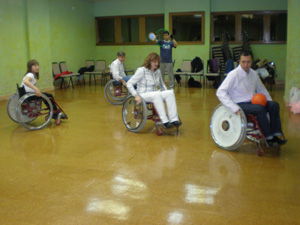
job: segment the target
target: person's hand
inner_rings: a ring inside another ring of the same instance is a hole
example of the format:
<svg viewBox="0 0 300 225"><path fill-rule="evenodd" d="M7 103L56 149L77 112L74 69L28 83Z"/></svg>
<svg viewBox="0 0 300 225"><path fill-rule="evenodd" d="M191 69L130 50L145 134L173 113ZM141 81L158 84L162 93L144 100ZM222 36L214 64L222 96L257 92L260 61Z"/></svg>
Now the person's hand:
<svg viewBox="0 0 300 225"><path fill-rule="evenodd" d="M239 110L235 112L235 114L241 117L242 117L242 113L240 109Z"/></svg>
<svg viewBox="0 0 300 225"><path fill-rule="evenodd" d="M135 98L135 100L138 104L142 102L142 100L140 96L138 95L136 95Z"/></svg>
<svg viewBox="0 0 300 225"><path fill-rule="evenodd" d="M124 80L121 80L122 83L125 88L127 84Z"/></svg>
<svg viewBox="0 0 300 225"><path fill-rule="evenodd" d="M36 96L39 97L42 95L42 94L39 89L36 89L35 92Z"/></svg>

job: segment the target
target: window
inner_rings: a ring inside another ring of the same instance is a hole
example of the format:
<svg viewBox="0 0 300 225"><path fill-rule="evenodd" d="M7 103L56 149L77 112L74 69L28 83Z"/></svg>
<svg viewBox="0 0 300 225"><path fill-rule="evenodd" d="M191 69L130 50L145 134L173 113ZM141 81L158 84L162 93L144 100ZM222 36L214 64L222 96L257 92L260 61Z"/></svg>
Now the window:
<svg viewBox="0 0 300 225"><path fill-rule="evenodd" d="M220 43L222 40L222 34L226 31L229 35L229 42L234 43L241 43L242 39L244 33L247 33L248 40L253 43L286 43L287 35L287 11L263 11L261 12L219 12L211 14L211 43L214 44Z"/></svg>
<svg viewBox="0 0 300 225"><path fill-rule="evenodd" d="M122 18L121 21L121 26L122 42L139 42L139 18L135 17L136 18Z"/></svg>
<svg viewBox="0 0 300 225"><path fill-rule="evenodd" d="M213 18L214 30L214 40L217 41L222 41L222 35L225 30L227 32L229 36L229 40L227 41L235 41L235 16L233 15L217 15Z"/></svg>
<svg viewBox="0 0 300 225"><path fill-rule="evenodd" d="M287 14L285 13L279 13L277 14L273 14L271 15L270 28L270 41L286 41L287 39Z"/></svg>
<svg viewBox="0 0 300 225"><path fill-rule="evenodd" d="M264 33L264 17L263 15L253 14L242 14L242 31L246 31L248 35L248 40L251 41L263 41Z"/></svg>
<svg viewBox="0 0 300 225"><path fill-rule="evenodd" d="M153 42L149 40L148 35L151 32L155 32L159 29L164 27L164 15L150 15L142 16L134 16L112 17L96 17L95 20L96 25L97 45L125 45L148 44L153 44Z"/></svg>
<svg viewBox="0 0 300 225"><path fill-rule="evenodd" d="M115 38L114 19L105 19L98 20L97 26L98 30L98 35L97 42L100 43L113 43L115 42Z"/></svg>
<svg viewBox="0 0 300 225"><path fill-rule="evenodd" d="M164 28L164 17L162 16L153 16L149 17L146 17L145 20L145 31L146 41L149 42L153 42L149 39L148 34L152 32L154 33L160 29Z"/></svg>
<svg viewBox="0 0 300 225"><path fill-rule="evenodd" d="M177 42L182 42L186 44L203 44L204 42L204 12L193 12L191 13L171 13L170 16L170 30L173 34Z"/></svg>

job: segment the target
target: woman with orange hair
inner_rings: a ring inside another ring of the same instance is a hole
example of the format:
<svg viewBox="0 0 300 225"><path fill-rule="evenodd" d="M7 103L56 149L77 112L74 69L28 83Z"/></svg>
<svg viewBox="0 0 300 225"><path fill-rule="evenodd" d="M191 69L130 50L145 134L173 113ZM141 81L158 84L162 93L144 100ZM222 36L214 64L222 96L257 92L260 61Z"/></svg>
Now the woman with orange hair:
<svg viewBox="0 0 300 225"><path fill-rule="evenodd" d="M175 125L180 127L181 123L178 117L175 95L173 90L167 90L167 88L163 81L160 70L159 71L160 63L160 56L155 53L150 53L147 57L142 67L138 68L136 72L127 83L127 87L131 94L135 97L135 101L139 104L142 100L142 98L147 102L152 102L156 109L162 122L167 129ZM164 104L165 100L167 107L167 114L166 112ZM137 84L137 89L133 88Z"/></svg>

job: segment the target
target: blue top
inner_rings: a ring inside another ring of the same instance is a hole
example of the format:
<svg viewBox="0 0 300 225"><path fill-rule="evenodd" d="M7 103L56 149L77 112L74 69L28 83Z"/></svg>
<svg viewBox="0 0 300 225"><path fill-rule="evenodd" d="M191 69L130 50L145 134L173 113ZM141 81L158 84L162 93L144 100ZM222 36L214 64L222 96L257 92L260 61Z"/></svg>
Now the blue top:
<svg viewBox="0 0 300 225"><path fill-rule="evenodd" d="M160 51L161 63L172 63L172 48L174 47L174 43L171 41L167 41L167 42L163 40L158 40L157 42L161 47L160 46Z"/></svg>

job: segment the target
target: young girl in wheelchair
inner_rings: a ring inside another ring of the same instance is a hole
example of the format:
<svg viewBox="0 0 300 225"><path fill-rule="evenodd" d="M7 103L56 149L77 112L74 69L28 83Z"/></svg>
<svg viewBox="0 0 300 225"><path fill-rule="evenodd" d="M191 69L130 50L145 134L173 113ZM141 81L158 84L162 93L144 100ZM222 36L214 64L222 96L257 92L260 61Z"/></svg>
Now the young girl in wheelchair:
<svg viewBox="0 0 300 225"><path fill-rule="evenodd" d="M152 53L147 56L142 67L138 68L135 73L127 83L127 87L131 94L135 97L135 101L138 103L142 103L142 98L147 102L152 102L156 109L162 122L166 128L170 128L174 126L180 126L181 124L178 116L175 95L173 90L168 90L162 79L161 73L159 69L160 65L160 57L157 53ZM167 114L165 109L164 102L166 102L167 108ZM137 89L133 88L137 84ZM159 86L159 90L158 91L157 86Z"/></svg>
<svg viewBox="0 0 300 225"><path fill-rule="evenodd" d="M60 113L54 101L53 102L54 98L53 95L48 93L41 93L41 91L36 87L37 81L39 78L39 65L38 61L34 60L30 60L27 64L27 71L22 81L21 88L22 86L25 88L25 92L28 93L35 93L36 96L39 97L43 94L47 96L50 100L53 106L53 119L56 119L59 113ZM61 114L60 118L65 120L66 116L65 114ZM47 102L44 103L49 107Z"/></svg>

